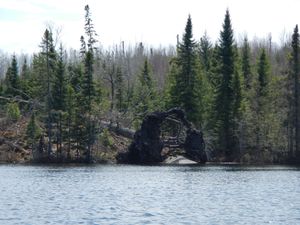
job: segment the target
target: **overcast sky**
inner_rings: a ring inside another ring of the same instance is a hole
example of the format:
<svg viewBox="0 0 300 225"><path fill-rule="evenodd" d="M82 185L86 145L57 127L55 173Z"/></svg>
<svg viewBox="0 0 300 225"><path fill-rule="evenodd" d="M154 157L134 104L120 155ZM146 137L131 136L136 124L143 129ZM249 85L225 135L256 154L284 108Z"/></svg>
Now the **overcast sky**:
<svg viewBox="0 0 300 225"><path fill-rule="evenodd" d="M36 52L47 24L51 24L55 27L61 29L61 41L66 48L80 48L80 37L84 32L84 6L89 3L92 18L101 43L104 47L124 41L128 43L142 42L154 46L161 46L175 45L177 34L182 35L188 15L191 14L193 25L193 31L195 39L199 39L206 30L213 41L217 40L221 29L226 9L229 8L236 39L240 39L246 33L251 40L253 37L264 38L271 32L274 41L279 42L283 32L291 33L296 23L300 23L300 0L294 0L170 0L0 0L0 47L4 52L29 53Z"/></svg>

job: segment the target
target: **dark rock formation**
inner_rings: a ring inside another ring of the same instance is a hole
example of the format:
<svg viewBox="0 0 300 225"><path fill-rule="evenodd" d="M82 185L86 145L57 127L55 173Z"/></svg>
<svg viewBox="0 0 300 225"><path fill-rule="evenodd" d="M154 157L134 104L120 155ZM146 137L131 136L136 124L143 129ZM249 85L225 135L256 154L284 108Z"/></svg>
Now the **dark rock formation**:
<svg viewBox="0 0 300 225"><path fill-rule="evenodd" d="M187 132L187 136L184 145L184 147L186 154L187 157L197 162L206 162L207 160L207 155L205 151L205 143L203 139L203 135L202 132L199 131L194 129L189 129Z"/></svg>
<svg viewBox="0 0 300 225"><path fill-rule="evenodd" d="M166 157L162 155L162 151L164 147L164 142L161 138L161 126L164 121L168 118L172 117L179 121L186 129L186 136L185 141L182 146L185 151L187 157L195 161L200 162L206 162L207 160L203 138L202 134L203 133L193 128L192 129L192 124L188 121L186 119L184 111L180 109L175 108L164 112L155 112L148 115L143 121L140 129L135 133L133 141L129 147L128 152L122 153L117 156L117 160L119 163L142 164L153 164L162 162Z"/></svg>

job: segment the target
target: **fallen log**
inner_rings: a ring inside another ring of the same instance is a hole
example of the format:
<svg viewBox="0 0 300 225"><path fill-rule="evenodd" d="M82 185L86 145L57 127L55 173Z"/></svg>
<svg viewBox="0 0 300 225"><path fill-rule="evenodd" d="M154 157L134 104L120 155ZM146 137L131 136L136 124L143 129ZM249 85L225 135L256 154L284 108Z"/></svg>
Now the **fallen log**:
<svg viewBox="0 0 300 225"><path fill-rule="evenodd" d="M18 150L16 151L19 152L26 154L29 154L30 152L19 145L8 140L3 137L0 137L0 145L5 144L7 145L14 150Z"/></svg>
<svg viewBox="0 0 300 225"><path fill-rule="evenodd" d="M134 130L127 128L122 127L119 125L115 123L113 123L106 121L100 121L100 127L103 128L107 128L108 130L113 132L116 133L116 134L132 140L134 139L135 130Z"/></svg>
<svg viewBox="0 0 300 225"><path fill-rule="evenodd" d="M0 100L4 100L10 102L14 102L23 103L35 105L40 106L44 106L41 103L36 100L27 100L23 99L18 96L12 97L8 97L0 96Z"/></svg>

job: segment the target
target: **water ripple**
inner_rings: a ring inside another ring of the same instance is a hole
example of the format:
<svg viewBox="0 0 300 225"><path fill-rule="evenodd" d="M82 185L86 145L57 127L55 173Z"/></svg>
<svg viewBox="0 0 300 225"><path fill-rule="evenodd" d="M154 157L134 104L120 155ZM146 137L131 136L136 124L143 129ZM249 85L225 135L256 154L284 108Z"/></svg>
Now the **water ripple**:
<svg viewBox="0 0 300 225"><path fill-rule="evenodd" d="M16 166L0 165L0 224L26 224L30 225L49 224L89 224L93 225L118 224L255 224L300 224L300 169L296 167L277 166L273 167L245 167L232 165L221 166L179 167L139 166L93 166L89 167L77 166L70 167L56 166Z"/></svg>

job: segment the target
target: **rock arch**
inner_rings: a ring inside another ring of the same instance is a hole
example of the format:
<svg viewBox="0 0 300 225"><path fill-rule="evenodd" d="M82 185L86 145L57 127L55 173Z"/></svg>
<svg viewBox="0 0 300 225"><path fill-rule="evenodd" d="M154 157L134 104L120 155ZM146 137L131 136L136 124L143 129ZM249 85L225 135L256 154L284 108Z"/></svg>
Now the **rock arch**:
<svg viewBox="0 0 300 225"><path fill-rule="evenodd" d="M162 123L170 118L179 122L185 129L185 140L181 143L177 143L179 148L182 148L186 157L200 163L205 163L207 160L207 156L205 150L205 146L203 138L202 132L193 128L192 124L187 120L185 114L183 110L176 108L174 108L167 111L161 112L155 112L148 115L145 118L142 122L141 127L134 135L134 139L128 149L128 152L119 154L117 157L117 161L120 163L143 164L153 164L163 162L166 157L167 156L162 154L163 148L167 145L166 141L162 139L161 134L161 129Z"/></svg>

